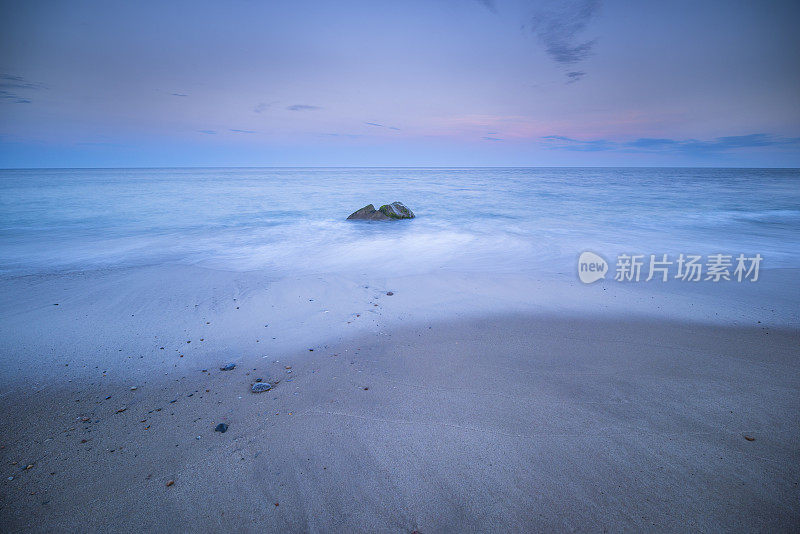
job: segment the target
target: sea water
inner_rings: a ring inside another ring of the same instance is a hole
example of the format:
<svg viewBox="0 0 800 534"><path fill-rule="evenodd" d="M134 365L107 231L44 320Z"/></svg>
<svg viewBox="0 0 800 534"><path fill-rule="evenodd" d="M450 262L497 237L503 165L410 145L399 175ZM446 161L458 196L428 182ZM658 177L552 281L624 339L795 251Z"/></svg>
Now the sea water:
<svg viewBox="0 0 800 534"><path fill-rule="evenodd" d="M578 168L187 168L181 169L41 169L0 171L0 275L11 276L178 263L235 271L262 270L279 277L333 272L415 274L445 269L487 272L531 272L543 275L574 274L577 256L588 249L613 261L618 254L762 254L762 268L800 267L800 169ZM401 200L417 214L414 220L381 222L346 222L347 215L369 203L377 205Z"/></svg>

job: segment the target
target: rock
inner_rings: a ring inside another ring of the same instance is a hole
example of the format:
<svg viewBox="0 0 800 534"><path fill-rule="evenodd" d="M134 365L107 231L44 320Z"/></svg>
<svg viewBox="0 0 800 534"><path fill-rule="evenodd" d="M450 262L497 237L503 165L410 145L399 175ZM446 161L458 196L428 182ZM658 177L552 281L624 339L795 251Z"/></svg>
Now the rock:
<svg viewBox="0 0 800 534"><path fill-rule="evenodd" d="M370 204L354 212L346 218L349 220L390 220L390 217L379 211L375 209L374 204Z"/></svg>
<svg viewBox="0 0 800 534"><path fill-rule="evenodd" d="M381 220L408 219L416 217L412 211L400 202L393 202L392 204L382 205L377 211L372 203L358 210L347 217L348 220Z"/></svg>
<svg viewBox="0 0 800 534"><path fill-rule="evenodd" d="M273 388L272 387L268 382L256 382L256 383L252 385L251 390L253 393L259 393L267 391L268 391Z"/></svg>
<svg viewBox="0 0 800 534"><path fill-rule="evenodd" d="M224 423L219 423L215 428L215 432L218 432L222 433L226 432L228 428L228 425Z"/></svg>
<svg viewBox="0 0 800 534"><path fill-rule="evenodd" d="M220 367L221 372L222 371L228 371L232 370L236 367L235 363L229 363L222 367Z"/></svg>
<svg viewBox="0 0 800 534"><path fill-rule="evenodd" d="M175 482L173 481L175 480L169 480L166 484L167 487L173 486Z"/></svg>
<svg viewBox="0 0 800 534"><path fill-rule="evenodd" d="M410 219L415 217L412 211L400 202L394 202L390 204L381 206L378 210L391 219Z"/></svg>
<svg viewBox="0 0 800 534"><path fill-rule="evenodd" d="M744 438L748 441L754 441L755 439L754 437L747 435L745 435Z"/></svg>

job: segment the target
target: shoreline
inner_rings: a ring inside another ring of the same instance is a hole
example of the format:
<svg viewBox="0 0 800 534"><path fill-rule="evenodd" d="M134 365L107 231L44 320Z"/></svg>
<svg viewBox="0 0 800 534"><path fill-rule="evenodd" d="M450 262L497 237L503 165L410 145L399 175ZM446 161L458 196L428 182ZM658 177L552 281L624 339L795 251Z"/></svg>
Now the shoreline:
<svg viewBox="0 0 800 534"><path fill-rule="evenodd" d="M516 313L418 323L361 333L310 351L297 349L272 358L244 357L233 371L158 373L136 384L111 373L106 383L90 378L51 382L43 391L9 390L2 401L2 511L9 530L243 530L275 529L380 531L575 529L782 529L797 524L800 379L797 330L700 325L695 323L564 317ZM256 395L248 391L255 378L281 379L272 391ZM213 432L220 421L230 425L226 433Z"/></svg>
<svg viewBox="0 0 800 534"><path fill-rule="evenodd" d="M363 274L332 274L276 279L263 272L228 272L190 266L168 265L55 275L0 278L0 398L10 388L37 389L51 379L103 378L103 374L132 380L157 374L183 373L249 357L269 356L417 323L518 313L572 318L670 321L800 330L798 269L777 269L763 272L763 279L754 284L623 284L603 281L585 287L574 276L545 276L534 273L482 273L441 270L431 274L381 277Z"/></svg>

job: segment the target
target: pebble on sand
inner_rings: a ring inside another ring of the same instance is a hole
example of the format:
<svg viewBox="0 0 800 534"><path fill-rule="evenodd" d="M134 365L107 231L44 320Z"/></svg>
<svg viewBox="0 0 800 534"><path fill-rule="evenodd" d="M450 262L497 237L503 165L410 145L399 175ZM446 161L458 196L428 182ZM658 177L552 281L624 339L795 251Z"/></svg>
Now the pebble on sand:
<svg viewBox="0 0 800 534"><path fill-rule="evenodd" d="M259 393L263 392L268 391L272 388L271 384L267 382L255 382L251 387L251 391L254 393Z"/></svg>
<svg viewBox="0 0 800 534"><path fill-rule="evenodd" d="M237 366L233 363L229 363L219 369L222 371L227 371L232 370Z"/></svg>
<svg viewBox="0 0 800 534"><path fill-rule="evenodd" d="M218 432L222 433L226 432L228 428L228 425L224 423L219 423L215 428L215 432Z"/></svg>
<svg viewBox="0 0 800 534"><path fill-rule="evenodd" d="M169 480L166 484L167 487L173 486L175 482L174 480Z"/></svg>

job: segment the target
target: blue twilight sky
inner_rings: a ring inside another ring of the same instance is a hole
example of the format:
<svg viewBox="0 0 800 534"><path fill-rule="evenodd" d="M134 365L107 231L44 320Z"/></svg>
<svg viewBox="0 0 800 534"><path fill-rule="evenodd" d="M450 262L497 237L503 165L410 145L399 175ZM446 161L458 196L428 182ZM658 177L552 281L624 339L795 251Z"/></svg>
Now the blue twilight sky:
<svg viewBox="0 0 800 534"><path fill-rule="evenodd" d="M681 1L531 0L348 0L204 1L0 1L0 167L207 166L289 165L424 166L506 166L595 165L800 166L800 1L758 0Z"/></svg>

